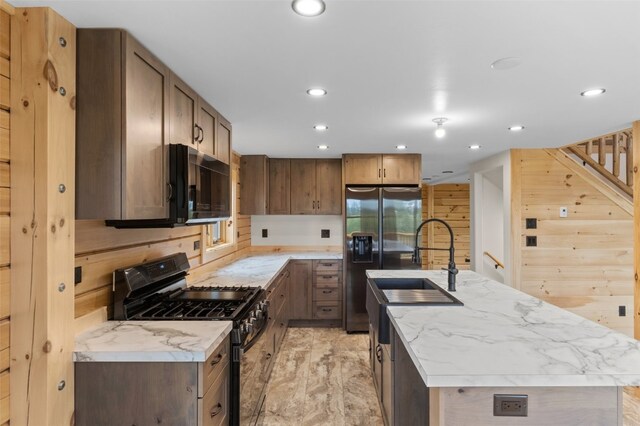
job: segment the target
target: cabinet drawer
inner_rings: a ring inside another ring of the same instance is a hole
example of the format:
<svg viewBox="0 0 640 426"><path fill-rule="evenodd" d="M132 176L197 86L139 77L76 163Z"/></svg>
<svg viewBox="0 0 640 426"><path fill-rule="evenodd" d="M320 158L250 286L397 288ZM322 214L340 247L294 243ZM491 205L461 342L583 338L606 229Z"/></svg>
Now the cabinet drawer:
<svg viewBox="0 0 640 426"><path fill-rule="evenodd" d="M229 360L230 350L230 340L227 336L224 341L216 348L206 361L199 366L199 385L198 396L201 396L206 393L211 386L218 378L223 370L225 370Z"/></svg>
<svg viewBox="0 0 640 426"><path fill-rule="evenodd" d="M314 287L327 287L338 288L342 280L342 275L340 271L338 272L327 271L325 272L316 272L314 276Z"/></svg>
<svg viewBox="0 0 640 426"><path fill-rule="evenodd" d="M230 403L229 394L229 368L226 366L211 387L205 394L203 398L198 399L198 405L200 421L198 425L205 426L229 425L229 408Z"/></svg>
<svg viewBox="0 0 640 426"><path fill-rule="evenodd" d="M342 315L341 301L319 301L313 303L313 314L315 319L340 319Z"/></svg>
<svg viewBox="0 0 640 426"><path fill-rule="evenodd" d="M338 271L342 269L342 260L338 259L334 259L330 260L313 260L313 267L314 271Z"/></svg>
<svg viewBox="0 0 640 426"><path fill-rule="evenodd" d="M341 292L341 288L314 288L313 299L315 301L339 301L342 299Z"/></svg>

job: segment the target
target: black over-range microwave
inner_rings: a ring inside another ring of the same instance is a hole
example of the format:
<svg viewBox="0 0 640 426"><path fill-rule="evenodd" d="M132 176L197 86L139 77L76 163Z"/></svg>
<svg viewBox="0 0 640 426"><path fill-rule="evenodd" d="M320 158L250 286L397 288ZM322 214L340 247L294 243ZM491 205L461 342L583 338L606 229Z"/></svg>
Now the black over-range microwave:
<svg viewBox="0 0 640 426"><path fill-rule="evenodd" d="M148 228L169 227L210 223L228 219L231 214L231 183L230 166L188 146L177 144L169 144L168 165L169 181L167 185L168 191L169 209L167 218L149 219L107 220L105 225L119 228Z"/></svg>

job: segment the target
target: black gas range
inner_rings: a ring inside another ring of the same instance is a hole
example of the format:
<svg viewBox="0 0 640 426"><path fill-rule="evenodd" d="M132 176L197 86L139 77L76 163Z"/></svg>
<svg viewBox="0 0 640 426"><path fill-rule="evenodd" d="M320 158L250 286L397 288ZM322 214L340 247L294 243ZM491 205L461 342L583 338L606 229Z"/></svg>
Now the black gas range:
<svg viewBox="0 0 640 426"><path fill-rule="evenodd" d="M230 384L231 406L231 424L235 425L240 424L240 418L246 417L246 413L240 413L249 405L241 395L250 395L256 391L242 390L242 366L248 363L245 356L249 349L260 341L268 325L268 304L265 300L265 292L261 287L238 286L229 287L203 286L187 286L186 278L189 268L189 263L185 253L178 253L157 260L114 271L113 276L114 306L114 320L179 320L183 321L204 320L233 321L231 336L232 351Z"/></svg>

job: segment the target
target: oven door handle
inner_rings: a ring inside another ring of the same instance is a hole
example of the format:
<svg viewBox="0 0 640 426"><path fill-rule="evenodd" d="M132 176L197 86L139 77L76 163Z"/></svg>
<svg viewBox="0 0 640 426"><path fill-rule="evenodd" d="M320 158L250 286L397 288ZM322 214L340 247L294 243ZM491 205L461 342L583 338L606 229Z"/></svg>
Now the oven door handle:
<svg viewBox="0 0 640 426"><path fill-rule="evenodd" d="M251 348L259 339L266 330L268 326L269 321L268 320L268 313L266 313L265 316L265 322L263 326L259 331L249 343L248 345L244 346L240 346L241 352L242 353L243 353L251 349Z"/></svg>

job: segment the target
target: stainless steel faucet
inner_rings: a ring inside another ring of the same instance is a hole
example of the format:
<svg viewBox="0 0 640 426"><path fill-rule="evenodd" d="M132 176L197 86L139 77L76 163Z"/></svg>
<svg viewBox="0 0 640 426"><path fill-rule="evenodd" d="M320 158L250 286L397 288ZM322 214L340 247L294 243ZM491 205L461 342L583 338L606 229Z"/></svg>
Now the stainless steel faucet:
<svg viewBox="0 0 640 426"><path fill-rule="evenodd" d="M455 253L454 244L454 235L451 226L443 220L438 218L430 218L422 222L417 229L415 234L414 251L412 257L412 262L421 265L420 254L421 249L422 250L449 251L449 261L447 270L448 272L448 292L456 291L455 285L456 283L456 277L458 270L456 267L454 257ZM450 246L448 249L444 248L440 248L420 247L418 244L418 237L422 227L431 222L437 222L443 224L448 229L450 236Z"/></svg>

